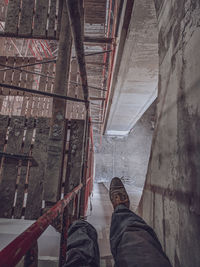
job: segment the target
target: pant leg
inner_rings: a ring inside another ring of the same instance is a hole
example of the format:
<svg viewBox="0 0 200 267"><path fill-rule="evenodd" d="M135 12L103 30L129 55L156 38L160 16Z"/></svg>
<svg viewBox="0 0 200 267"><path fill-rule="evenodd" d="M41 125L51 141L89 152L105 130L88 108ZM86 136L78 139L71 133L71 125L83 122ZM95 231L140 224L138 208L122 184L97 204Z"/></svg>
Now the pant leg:
<svg viewBox="0 0 200 267"><path fill-rule="evenodd" d="M68 232L67 247L66 259L66 263L63 267L98 267L100 266L100 262L99 249L97 241L97 234L96 230L92 225L87 222L83 220L79 220L72 223L72 224L69 228Z"/></svg>
<svg viewBox="0 0 200 267"><path fill-rule="evenodd" d="M148 267L172 267L167 257L163 251L160 243L155 233L152 228L145 223L143 219L138 216L123 205L116 206L116 208L112 216L111 226L110 233L110 240L111 250L117 267Z"/></svg>

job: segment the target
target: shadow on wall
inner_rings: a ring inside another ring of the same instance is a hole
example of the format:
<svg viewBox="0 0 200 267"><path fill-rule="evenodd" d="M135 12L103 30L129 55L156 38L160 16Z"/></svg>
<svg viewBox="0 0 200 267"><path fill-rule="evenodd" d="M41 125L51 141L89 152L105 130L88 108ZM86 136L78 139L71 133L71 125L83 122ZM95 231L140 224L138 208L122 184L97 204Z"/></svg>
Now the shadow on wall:
<svg viewBox="0 0 200 267"><path fill-rule="evenodd" d="M155 116L156 101L155 101L144 114L141 118L136 124L129 135L125 137L121 137L103 136L102 142L102 146L95 149L96 150L95 155L96 167L95 182L103 182L106 187L109 188L109 185L112 178L116 176L123 177L122 179L130 196L132 209L134 210L136 209L141 196L147 170L153 133Z"/></svg>
<svg viewBox="0 0 200 267"><path fill-rule="evenodd" d="M139 212L144 218L155 230L161 242L166 253L169 257L173 266L178 267L200 267L200 261L199 253L200 249L200 146L200 101L200 87L199 83L200 75L200 59L199 55L200 33L200 2L191 0L179 1L160 0L155 2L159 28L159 80L157 112L157 120L153 139L152 148L144 190L139 207Z"/></svg>

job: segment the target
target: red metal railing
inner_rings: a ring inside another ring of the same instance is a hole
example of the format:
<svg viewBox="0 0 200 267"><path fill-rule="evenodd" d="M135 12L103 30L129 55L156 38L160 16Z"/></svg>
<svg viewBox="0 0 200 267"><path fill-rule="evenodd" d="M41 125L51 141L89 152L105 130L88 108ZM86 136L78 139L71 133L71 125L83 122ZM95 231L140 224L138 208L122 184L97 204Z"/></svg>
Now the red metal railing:
<svg viewBox="0 0 200 267"><path fill-rule="evenodd" d="M68 194L61 200L44 214L33 224L26 230L21 234L7 246L0 252L0 266L5 267L12 267L16 265L26 253L30 250L37 240L46 229L57 217L62 216L64 209L69 203L70 201L74 199L74 198L81 189L83 185L81 183L80 185L76 187L73 191Z"/></svg>
<svg viewBox="0 0 200 267"><path fill-rule="evenodd" d="M51 208L45 213L34 223L14 240L0 252L0 267L12 267L16 265L36 244L37 240L46 229L49 225L53 224L54 220L61 217L61 223L64 217L65 222L61 225L64 227L64 231L61 233L65 235L64 239L65 241L63 245L61 246L62 262L66 260L64 258L66 254L67 244L67 232L69 224L67 216L64 212L67 212L66 208L70 201L73 201L73 210L77 210L77 200L78 194L81 190L81 189L85 190L84 195L84 217L86 214L88 203L88 199L92 191L93 185L93 179L94 159L94 155L93 132L90 124L90 137L88 141L87 160L85 175L85 179L84 186L82 183L78 186L71 192L66 195L63 199L59 201ZM60 260L61 263L61 257Z"/></svg>

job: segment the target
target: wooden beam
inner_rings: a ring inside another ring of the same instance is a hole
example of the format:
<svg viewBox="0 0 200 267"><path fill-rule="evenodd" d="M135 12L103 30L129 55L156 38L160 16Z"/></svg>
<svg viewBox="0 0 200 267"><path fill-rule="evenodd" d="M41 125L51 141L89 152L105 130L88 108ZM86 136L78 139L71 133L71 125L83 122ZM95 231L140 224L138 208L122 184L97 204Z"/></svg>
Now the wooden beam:
<svg viewBox="0 0 200 267"><path fill-rule="evenodd" d="M45 174L44 195L44 200L47 202L56 202L60 197L60 188L62 172L63 159L65 139L66 125L66 121L65 117L66 111L66 101L59 99L54 98L53 102L52 117L51 123L50 134L48 144L48 153L46 170ZM71 50L72 40L70 27L67 10L66 3L64 0L63 5L61 24L60 35L58 57L56 65L56 73L54 93L63 95L67 95L67 85L69 78L69 71L71 55Z"/></svg>
<svg viewBox="0 0 200 267"><path fill-rule="evenodd" d="M20 161L15 160L10 162L5 159L3 166L2 175L2 180L0 184L0 217L3 218L11 218L12 216L12 212L14 201L16 186L17 177L18 173L17 173L19 162ZM25 118L23 117L12 116L10 123L10 128L6 150L7 153L13 153L13 150L16 154L21 152L24 129ZM6 122L4 119L2 122Z"/></svg>
<svg viewBox="0 0 200 267"><path fill-rule="evenodd" d="M90 97L90 100L92 100L99 101L97 100L105 101L105 98L99 97Z"/></svg>
<svg viewBox="0 0 200 267"><path fill-rule="evenodd" d="M84 36L84 42L87 43L102 44L112 44L113 40L113 38L99 37L88 36Z"/></svg>
<svg viewBox="0 0 200 267"><path fill-rule="evenodd" d="M40 217L41 213L43 196L44 184L44 165L45 167L47 157L46 152L48 140L49 130L50 126L49 125L49 119L41 117L40 117L36 119L36 126L35 141L33 147L32 155L38 164L38 166L36 167L32 167L30 168L30 172L28 186L28 190L26 207L25 212L25 219L29 219L32 220L37 219Z"/></svg>
<svg viewBox="0 0 200 267"><path fill-rule="evenodd" d="M67 171L66 175L65 188L64 193L65 195L70 192L77 186L81 183L82 168L83 164L84 144L84 134L85 124L84 120L72 120L71 123L70 141L69 145L68 160Z"/></svg>
<svg viewBox="0 0 200 267"><path fill-rule="evenodd" d="M51 97L53 97L55 102L55 99L62 100L60 101L66 100L78 102L85 102L85 100L76 98L69 97L61 94L51 93L45 91L41 91L33 89L23 88L21 87L8 84L0 83L0 87L13 89L14 90L25 92L32 94L36 94ZM68 87L65 85L63 85L63 87ZM6 94L9 95L9 94L10 93Z"/></svg>
<svg viewBox="0 0 200 267"><path fill-rule="evenodd" d="M65 1L67 2L69 16L72 33L73 38L76 52L77 61L78 61L81 80L84 94L84 98L87 102L86 103L86 110L90 109L89 108L88 97L89 97L87 76L85 59L84 50L84 43L83 45L84 39L84 35L83 37L84 30L83 26L84 28L83 21L81 11L83 11L82 5L82 1L76 0L69 0Z"/></svg>

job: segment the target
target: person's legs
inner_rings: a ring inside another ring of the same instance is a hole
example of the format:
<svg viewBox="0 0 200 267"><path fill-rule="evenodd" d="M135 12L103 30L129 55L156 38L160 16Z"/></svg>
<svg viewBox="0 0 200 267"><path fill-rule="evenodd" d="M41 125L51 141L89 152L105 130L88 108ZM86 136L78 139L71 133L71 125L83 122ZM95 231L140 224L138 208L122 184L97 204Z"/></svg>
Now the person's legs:
<svg viewBox="0 0 200 267"><path fill-rule="evenodd" d="M146 267L156 267L160 266L165 267L170 267L171 265L167 257L163 251L160 243L155 233L152 228L145 223L144 220L131 211L129 209L129 199L125 189L120 179L118 178L114 178L111 183L110 194L111 201L113 205L114 209L111 225L110 232L110 239L111 251L113 255L115 262L116 266L131 267L131 266Z"/></svg>
<svg viewBox="0 0 200 267"><path fill-rule="evenodd" d="M100 266L100 262L99 249L97 241L97 234L96 230L92 225L87 222L83 220L79 220L72 223L72 224L69 228L68 232L67 247L66 259L66 263L63 267L98 267Z"/></svg>

